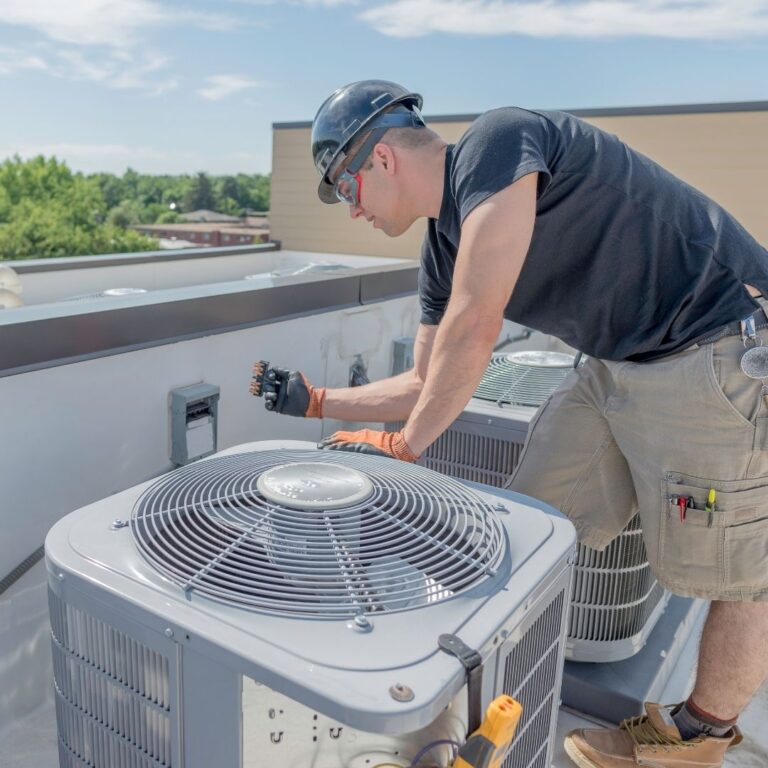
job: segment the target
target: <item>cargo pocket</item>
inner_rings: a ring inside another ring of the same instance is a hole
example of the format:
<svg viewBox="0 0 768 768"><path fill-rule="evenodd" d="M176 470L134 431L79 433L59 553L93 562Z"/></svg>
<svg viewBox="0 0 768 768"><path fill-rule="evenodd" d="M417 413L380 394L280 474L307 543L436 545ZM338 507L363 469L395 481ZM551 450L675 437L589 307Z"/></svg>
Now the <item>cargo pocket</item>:
<svg viewBox="0 0 768 768"><path fill-rule="evenodd" d="M731 481L710 480L668 472L662 484L662 515L660 541L660 566L662 579L673 586L698 594L709 592L714 599L720 594L757 592L768 589L768 477ZM710 488L714 488L716 493L715 508L711 513L705 508ZM681 497L689 499L690 504L681 522L678 501Z"/></svg>

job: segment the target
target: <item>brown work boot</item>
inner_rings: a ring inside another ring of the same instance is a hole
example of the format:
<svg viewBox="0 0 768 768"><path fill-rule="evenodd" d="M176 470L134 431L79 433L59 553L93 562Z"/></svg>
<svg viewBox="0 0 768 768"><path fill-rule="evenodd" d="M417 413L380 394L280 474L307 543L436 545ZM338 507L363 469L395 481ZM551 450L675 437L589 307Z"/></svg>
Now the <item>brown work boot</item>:
<svg viewBox="0 0 768 768"><path fill-rule="evenodd" d="M672 718L679 706L671 708L652 703L645 703L646 715L623 720L617 729L581 729L573 731L565 737L564 745L566 753L579 768L629 768L633 766L644 766L648 768L721 768L726 750L742 741L742 735L735 725L724 738L702 735L688 741L683 740Z"/></svg>

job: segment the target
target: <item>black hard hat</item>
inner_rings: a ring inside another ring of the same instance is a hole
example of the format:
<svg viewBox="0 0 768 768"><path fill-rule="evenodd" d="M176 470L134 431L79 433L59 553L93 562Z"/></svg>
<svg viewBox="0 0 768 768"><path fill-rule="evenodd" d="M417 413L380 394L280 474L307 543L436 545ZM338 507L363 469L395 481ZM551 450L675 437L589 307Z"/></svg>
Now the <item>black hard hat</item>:
<svg viewBox="0 0 768 768"><path fill-rule="evenodd" d="M420 127L425 124L420 114L422 97L393 82L381 80L365 80L346 85L333 93L320 107L313 122L311 140L314 163L322 178L317 191L321 201L328 204L339 202L335 195L329 176L341 163L351 142L363 132L377 128L381 128L381 136L388 128L405 126Z"/></svg>

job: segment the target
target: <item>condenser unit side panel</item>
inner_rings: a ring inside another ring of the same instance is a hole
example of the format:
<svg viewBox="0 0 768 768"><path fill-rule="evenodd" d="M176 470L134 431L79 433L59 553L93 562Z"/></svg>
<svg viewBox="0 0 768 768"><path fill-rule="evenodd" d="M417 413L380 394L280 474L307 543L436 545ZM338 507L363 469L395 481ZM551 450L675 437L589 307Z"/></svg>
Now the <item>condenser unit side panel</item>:
<svg viewBox="0 0 768 768"><path fill-rule="evenodd" d="M181 662L178 645L161 631L153 629L125 614L120 603L105 602L97 595L81 593L74 580L47 559L54 681L55 706L59 728L60 765L111 765L116 763L151 768L183 766L180 679Z"/></svg>
<svg viewBox="0 0 768 768"><path fill-rule="evenodd" d="M555 573L546 587L529 607L524 620L516 633L498 649L495 688L495 695L504 694L511 696L523 704L523 713L516 732L512 748L503 764L503 768L543 768L551 765L563 672L564 649L567 626L567 610L571 571L568 566Z"/></svg>

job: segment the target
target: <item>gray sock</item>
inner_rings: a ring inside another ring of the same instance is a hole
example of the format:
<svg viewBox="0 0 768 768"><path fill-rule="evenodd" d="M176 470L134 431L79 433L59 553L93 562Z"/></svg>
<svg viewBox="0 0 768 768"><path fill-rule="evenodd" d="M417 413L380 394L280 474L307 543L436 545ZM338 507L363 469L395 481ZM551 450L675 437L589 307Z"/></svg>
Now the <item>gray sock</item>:
<svg viewBox="0 0 768 768"><path fill-rule="evenodd" d="M684 741L689 740L701 735L721 737L728 733L735 723L721 721L707 715L697 708L694 703L692 708L690 699L671 715Z"/></svg>

